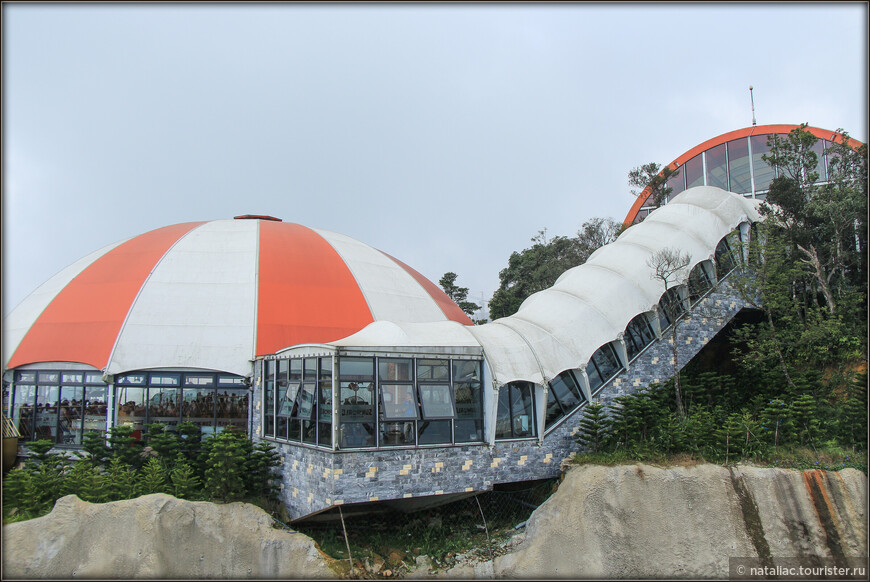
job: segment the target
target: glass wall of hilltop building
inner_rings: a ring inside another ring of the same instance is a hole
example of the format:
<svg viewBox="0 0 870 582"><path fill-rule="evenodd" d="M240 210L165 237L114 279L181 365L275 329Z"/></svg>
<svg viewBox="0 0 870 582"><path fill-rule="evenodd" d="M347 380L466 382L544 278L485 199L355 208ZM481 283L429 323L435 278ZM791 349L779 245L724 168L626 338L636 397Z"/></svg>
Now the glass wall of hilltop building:
<svg viewBox="0 0 870 582"><path fill-rule="evenodd" d="M483 420L482 359L451 356L386 356L361 354L350 356L309 356L267 359L262 362L262 437L271 440L338 450L403 447L452 446L484 441Z"/></svg>
<svg viewBox="0 0 870 582"><path fill-rule="evenodd" d="M771 183L777 174L774 168L761 158L770 151L767 141L770 134L761 134L739 138L719 144L700 153L685 162L667 182L667 186L672 190L667 200L690 188L703 185L712 186L751 197L764 199ZM828 178L828 157L824 154L832 142L819 138L812 150L817 154L818 162L815 170L819 175L819 182L825 182ZM656 208L652 199L648 199L637 214L633 223L640 222ZM774 134L784 139L787 134Z"/></svg>
<svg viewBox="0 0 870 582"><path fill-rule="evenodd" d="M228 374L195 372L163 372L155 371L131 373L117 376L113 385L105 384L100 371L48 369L27 369L10 371L11 380L6 388L8 395L4 402L5 412L18 428L22 441L47 440L61 446L82 446L84 434L90 431L106 432L112 423L132 427L134 438L141 439L148 425L159 422L174 430L181 422L193 422L204 435L211 435L229 427L244 433L248 431L249 393L244 378Z"/></svg>

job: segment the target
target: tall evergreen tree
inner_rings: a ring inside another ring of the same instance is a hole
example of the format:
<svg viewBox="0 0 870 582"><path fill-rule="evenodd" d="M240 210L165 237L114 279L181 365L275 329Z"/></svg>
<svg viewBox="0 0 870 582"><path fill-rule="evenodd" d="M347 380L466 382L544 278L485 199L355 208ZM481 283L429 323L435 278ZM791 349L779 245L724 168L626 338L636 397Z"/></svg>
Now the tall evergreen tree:
<svg viewBox="0 0 870 582"><path fill-rule="evenodd" d="M606 412L604 405L599 402L590 402L586 407L579 423L579 427L575 436L576 441L593 453L599 452L602 448L610 432L610 420Z"/></svg>

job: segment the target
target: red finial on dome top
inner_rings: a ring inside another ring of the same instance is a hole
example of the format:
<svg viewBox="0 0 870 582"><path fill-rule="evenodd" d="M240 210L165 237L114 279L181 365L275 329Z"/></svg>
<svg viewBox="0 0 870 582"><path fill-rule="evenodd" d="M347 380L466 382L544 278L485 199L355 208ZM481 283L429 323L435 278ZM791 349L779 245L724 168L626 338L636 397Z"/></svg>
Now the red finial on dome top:
<svg viewBox="0 0 870 582"><path fill-rule="evenodd" d="M233 218L238 220L249 219L256 219L274 221L278 222L282 222L282 219L271 216L265 215L261 215L247 214L245 215L236 216Z"/></svg>

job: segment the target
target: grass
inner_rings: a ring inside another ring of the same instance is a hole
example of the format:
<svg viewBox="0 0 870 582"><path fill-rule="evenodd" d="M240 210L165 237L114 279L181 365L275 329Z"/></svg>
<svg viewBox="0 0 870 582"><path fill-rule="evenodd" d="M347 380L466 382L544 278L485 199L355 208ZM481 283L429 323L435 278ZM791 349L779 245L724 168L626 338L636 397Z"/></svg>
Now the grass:
<svg viewBox="0 0 870 582"><path fill-rule="evenodd" d="M830 471L837 471L847 468L854 468L867 474L868 464L868 452L844 448L832 443L827 443L816 448L791 446L771 447L762 453L741 457L732 455L729 459L728 465L741 463L762 467L783 468L801 470L820 469ZM692 466L703 463L725 464L722 458L708 458L704 456L685 453L669 454L649 448L638 450L630 450L626 449L609 452L585 453L576 454L571 460L572 465L601 465L610 466L642 462L648 464L666 467L677 466Z"/></svg>

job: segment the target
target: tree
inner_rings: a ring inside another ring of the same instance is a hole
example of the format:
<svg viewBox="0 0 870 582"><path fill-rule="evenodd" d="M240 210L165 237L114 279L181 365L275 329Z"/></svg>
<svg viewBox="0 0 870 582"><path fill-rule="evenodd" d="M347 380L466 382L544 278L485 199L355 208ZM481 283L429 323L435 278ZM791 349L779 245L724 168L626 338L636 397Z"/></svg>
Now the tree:
<svg viewBox="0 0 870 582"><path fill-rule="evenodd" d="M245 481L245 465L246 457L242 441L244 439L229 430L225 430L211 439L211 445L209 449L204 485L206 494L213 499L218 499L227 502L242 498L246 492Z"/></svg>
<svg viewBox="0 0 870 582"><path fill-rule="evenodd" d="M605 411L605 406L599 402L591 402L586 407L580 422L575 440L580 444L588 448L590 452L595 453L601 449L609 433L610 427L610 420Z"/></svg>
<svg viewBox="0 0 870 582"><path fill-rule="evenodd" d="M481 306L467 300L469 289L464 287L460 287L456 285L457 274L452 272L446 272L439 281L439 284L444 291L460 308L464 312L470 317L478 310Z"/></svg>
<svg viewBox="0 0 870 582"><path fill-rule="evenodd" d="M669 167L662 168L658 163L651 162L642 165L631 170L628 175L628 183L631 188L631 192L635 197L640 196L648 187L650 193L648 199L652 200L656 206L660 206L667 200L673 189L667 186L667 183L670 178L679 174L679 170L673 169Z"/></svg>
<svg viewBox="0 0 870 582"><path fill-rule="evenodd" d="M664 298L668 298L668 291L676 281L685 278L685 271L690 264L691 258L688 253L680 253L678 249L665 248L656 252L648 259L647 264L653 270L652 277L662 282L665 288ZM669 315L672 320L671 325L671 340L674 376L674 385L676 404L680 420L685 420L685 410L682 399L680 381L680 369L678 358L677 328L681 320L680 311L674 310Z"/></svg>

